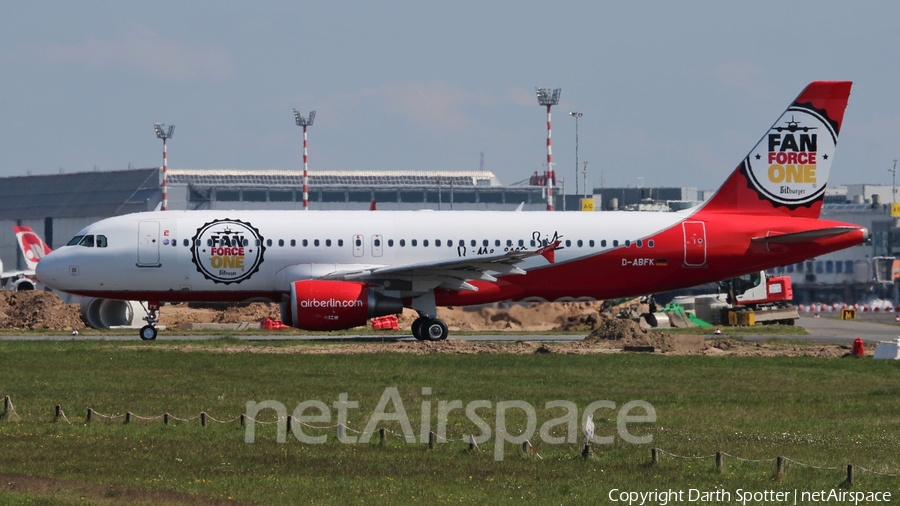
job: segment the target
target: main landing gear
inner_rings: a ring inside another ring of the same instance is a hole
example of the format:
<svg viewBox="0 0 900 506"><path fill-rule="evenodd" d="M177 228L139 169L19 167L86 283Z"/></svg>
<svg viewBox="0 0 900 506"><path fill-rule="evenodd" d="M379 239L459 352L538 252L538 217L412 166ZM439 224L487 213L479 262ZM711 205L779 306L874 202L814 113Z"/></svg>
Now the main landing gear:
<svg viewBox="0 0 900 506"><path fill-rule="evenodd" d="M414 337L418 340L424 340L437 341L447 339L449 333L447 325L441 320L437 318L432 318L425 316L421 316L412 323L412 330Z"/></svg>
<svg viewBox="0 0 900 506"><path fill-rule="evenodd" d="M141 339L146 341L155 340L158 332L156 326L158 322L159 302L152 301L148 301L145 307L147 314L143 319L148 323L140 329L139 335Z"/></svg>

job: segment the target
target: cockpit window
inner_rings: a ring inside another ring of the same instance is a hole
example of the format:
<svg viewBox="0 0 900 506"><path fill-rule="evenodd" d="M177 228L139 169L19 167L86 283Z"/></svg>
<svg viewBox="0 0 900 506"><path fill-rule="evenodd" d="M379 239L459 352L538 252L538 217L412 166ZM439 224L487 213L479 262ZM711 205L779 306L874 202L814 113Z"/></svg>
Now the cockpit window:
<svg viewBox="0 0 900 506"><path fill-rule="evenodd" d="M83 238L79 243L80 246L90 247L94 247L94 236L92 235L88 235L83 237Z"/></svg>
<svg viewBox="0 0 900 506"><path fill-rule="evenodd" d="M107 238L103 235L97 235L96 238L96 246L99 248L103 248L107 247Z"/></svg>
<svg viewBox="0 0 900 506"><path fill-rule="evenodd" d="M84 236L82 235L78 235L74 237L65 245L68 246L72 246L77 245L81 241Z"/></svg>

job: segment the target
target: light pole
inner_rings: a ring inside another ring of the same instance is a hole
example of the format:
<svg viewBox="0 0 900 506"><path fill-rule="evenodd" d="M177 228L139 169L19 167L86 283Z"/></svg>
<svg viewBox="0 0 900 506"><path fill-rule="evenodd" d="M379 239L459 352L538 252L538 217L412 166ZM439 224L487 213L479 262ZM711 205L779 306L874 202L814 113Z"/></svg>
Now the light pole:
<svg viewBox="0 0 900 506"><path fill-rule="evenodd" d="M169 125L167 130L165 124L155 123L154 128L157 137L163 141L163 169L162 192L162 201L161 210L166 211L168 206L167 191L167 139L172 138L173 137L175 125Z"/></svg>
<svg viewBox="0 0 900 506"><path fill-rule="evenodd" d="M546 106L547 116L547 127L548 131L547 142L547 173L546 177L547 185L547 211L553 211L553 200L552 196L553 190L553 180L554 172L552 166L551 129L551 107L559 103L561 88L552 89L548 88L536 88L536 93L539 105Z"/></svg>
<svg viewBox="0 0 900 506"><path fill-rule="evenodd" d="M574 111L569 113L569 114L575 118L575 173L576 177L575 179L576 185L575 194L578 195L579 193L578 172L579 165L578 154L578 149L579 143L578 138L578 121L584 114L580 112Z"/></svg>
<svg viewBox="0 0 900 506"><path fill-rule="evenodd" d="M897 159L893 159L893 168L888 170L893 173L892 192L892 203L896 203L896 198L897 194L896 185Z"/></svg>
<svg viewBox="0 0 900 506"><path fill-rule="evenodd" d="M303 209L308 211L308 163L307 140L307 127L312 125L315 117L316 111L311 111L307 119L301 116L297 109L293 109L296 124L303 128L303 204Z"/></svg>

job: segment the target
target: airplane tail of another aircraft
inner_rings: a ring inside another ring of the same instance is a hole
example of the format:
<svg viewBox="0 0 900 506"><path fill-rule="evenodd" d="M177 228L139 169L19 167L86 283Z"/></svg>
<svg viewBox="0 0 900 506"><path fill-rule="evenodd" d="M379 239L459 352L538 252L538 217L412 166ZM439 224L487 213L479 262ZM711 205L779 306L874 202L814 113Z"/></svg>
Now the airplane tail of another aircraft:
<svg viewBox="0 0 900 506"><path fill-rule="evenodd" d="M28 270L34 270L39 260L52 251L44 242L30 227L24 226L14 226L13 228L15 233L25 260Z"/></svg>
<svg viewBox="0 0 900 506"><path fill-rule="evenodd" d="M792 103L739 165L719 190L701 208L700 213L741 213L749 215L783 215L808 218L819 217L837 141L852 83L848 81L817 81L809 84Z"/></svg>

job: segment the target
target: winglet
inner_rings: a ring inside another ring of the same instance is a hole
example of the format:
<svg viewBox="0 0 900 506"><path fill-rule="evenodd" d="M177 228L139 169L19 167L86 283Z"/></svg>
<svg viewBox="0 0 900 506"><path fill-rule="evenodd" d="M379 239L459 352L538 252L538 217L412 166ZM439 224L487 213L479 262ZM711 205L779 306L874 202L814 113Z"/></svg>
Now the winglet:
<svg viewBox="0 0 900 506"><path fill-rule="evenodd" d="M560 245L561 241L556 241L538 249L536 252L545 258L551 264L555 263L555 249Z"/></svg>

